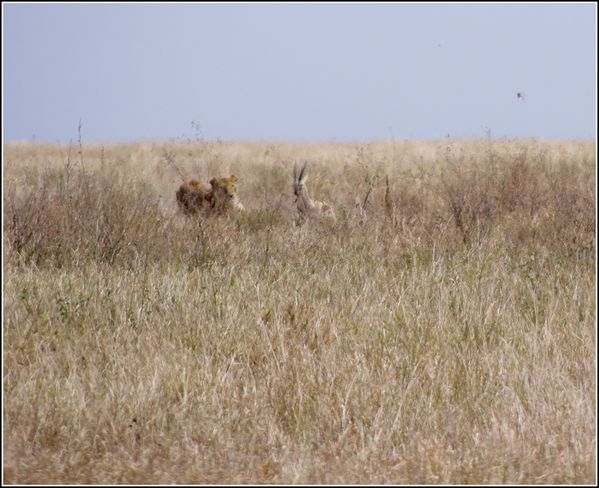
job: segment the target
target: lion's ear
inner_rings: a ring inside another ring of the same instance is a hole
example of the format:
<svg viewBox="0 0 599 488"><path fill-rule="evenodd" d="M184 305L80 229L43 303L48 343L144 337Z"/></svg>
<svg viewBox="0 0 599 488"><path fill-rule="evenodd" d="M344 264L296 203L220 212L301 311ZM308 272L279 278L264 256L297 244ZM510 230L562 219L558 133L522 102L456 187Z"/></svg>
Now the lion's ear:
<svg viewBox="0 0 599 488"><path fill-rule="evenodd" d="M214 178L210 180L210 184L213 188L216 185L217 181L217 180L218 179Z"/></svg>
<svg viewBox="0 0 599 488"><path fill-rule="evenodd" d="M231 183L236 184L238 180L236 176L235 175L231 175L230 179Z"/></svg>

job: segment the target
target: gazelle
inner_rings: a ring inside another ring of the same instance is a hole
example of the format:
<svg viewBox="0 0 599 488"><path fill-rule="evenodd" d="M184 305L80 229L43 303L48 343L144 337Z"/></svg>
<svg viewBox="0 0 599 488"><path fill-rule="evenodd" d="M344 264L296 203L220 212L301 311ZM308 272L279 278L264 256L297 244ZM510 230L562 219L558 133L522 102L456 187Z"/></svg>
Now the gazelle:
<svg viewBox="0 0 599 488"><path fill-rule="evenodd" d="M307 177L305 173L307 165L307 160L303 166L298 177L297 172L297 166L294 162L293 177L293 184L294 194L296 198L296 203L299 214L299 223L303 222L307 217L328 218L332 220L336 220L335 214L331 206L324 202L311 199L306 186Z"/></svg>

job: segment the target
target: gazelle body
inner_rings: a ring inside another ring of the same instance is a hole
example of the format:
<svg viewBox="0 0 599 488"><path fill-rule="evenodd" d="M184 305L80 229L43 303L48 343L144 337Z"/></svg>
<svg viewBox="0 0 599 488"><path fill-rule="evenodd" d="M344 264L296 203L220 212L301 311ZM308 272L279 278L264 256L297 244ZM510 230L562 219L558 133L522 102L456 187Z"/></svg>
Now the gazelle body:
<svg viewBox="0 0 599 488"><path fill-rule="evenodd" d="M308 190L306 186L307 177L305 173L307 162L305 162L298 176L297 171L297 166L294 164L293 178L294 176L293 184L294 194L296 198L296 204L299 215L299 221L302 222L308 217L323 218L327 218L332 220L336 220L335 214L331 206L327 203L322 201L314 200L310 197Z"/></svg>

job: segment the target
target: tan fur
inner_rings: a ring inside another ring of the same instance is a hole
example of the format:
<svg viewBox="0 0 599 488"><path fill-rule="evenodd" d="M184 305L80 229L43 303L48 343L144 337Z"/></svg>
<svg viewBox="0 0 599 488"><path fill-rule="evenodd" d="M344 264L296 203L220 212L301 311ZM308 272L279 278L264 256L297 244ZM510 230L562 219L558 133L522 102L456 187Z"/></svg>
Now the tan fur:
<svg viewBox="0 0 599 488"><path fill-rule="evenodd" d="M219 212L225 212L229 210L245 211L245 209L239 198L237 191L237 184L238 178L234 175L232 175L228 178L221 178L219 179L213 178L210 182L212 189L212 206Z"/></svg>
<svg viewBox="0 0 599 488"><path fill-rule="evenodd" d="M234 174L227 178L213 178L210 182L210 189L204 188L202 184L196 180L191 180L182 184L176 194L177 203L184 214L191 215L201 212L206 214L221 213L225 213L231 210L235 210L244 211L245 209L239 198L237 191L237 183L238 179Z"/></svg>
<svg viewBox="0 0 599 488"><path fill-rule="evenodd" d="M182 184L176 193L176 197L179 207L184 214L191 215L203 210L207 210L212 207L212 190L204 188L200 182L196 180L191 180Z"/></svg>
<svg viewBox="0 0 599 488"><path fill-rule="evenodd" d="M305 174L307 163L306 161L299 175L297 175L297 168L295 164L293 174L294 178L293 182L294 194L296 198L296 203L299 215L298 216L298 223L302 222L309 216L319 218L328 218L335 221L336 217L333 208L326 202L314 200L310 197L306 184L307 178Z"/></svg>

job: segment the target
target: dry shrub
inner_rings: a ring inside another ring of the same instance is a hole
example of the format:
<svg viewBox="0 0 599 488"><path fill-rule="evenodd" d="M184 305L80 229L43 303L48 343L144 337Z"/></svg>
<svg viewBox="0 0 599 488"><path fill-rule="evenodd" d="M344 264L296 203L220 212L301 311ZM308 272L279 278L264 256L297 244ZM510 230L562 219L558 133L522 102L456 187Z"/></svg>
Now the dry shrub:
<svg viewBox="0 0 599 488"><path fill-rule="evenodd" d="M164 218L143 182L114 179L105 174L76 172L69 176L69 185L64 185L66 169L48 170L37 186L23 189L18 197L9 190L5 199L4 212L6 237L11 245L8 251L24 264L64 266L77 265L95 261L111 264L149 252L160 230Z"/></svg>

